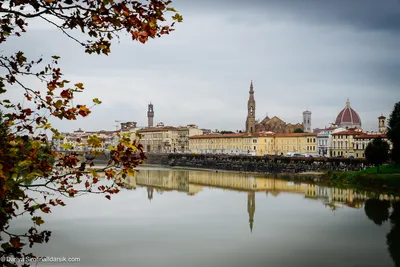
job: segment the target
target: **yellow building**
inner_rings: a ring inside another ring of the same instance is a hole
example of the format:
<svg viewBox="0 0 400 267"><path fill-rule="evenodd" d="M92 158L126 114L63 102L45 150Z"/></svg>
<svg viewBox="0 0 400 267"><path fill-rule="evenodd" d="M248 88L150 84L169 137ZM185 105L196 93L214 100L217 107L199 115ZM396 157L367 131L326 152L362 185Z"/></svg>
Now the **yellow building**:
<svg viewBox="0 0 400 267"><path fill-rule="evenodd" d="M212 134L189 137L189 147L191 152L203 154L223 154L244 155L242 154L259 156L268 155L277 155L286 154L291 152L295 153L315 155L316 153L316 140L317 134L311 133L297 133L275 134L271 132L262 132L253 134L245 133L223 134Z"/></svg>
<svg viewBox="0 0 400 267"><path fill-rule="evenodd" d="M371 134L365 133L360 134L354 137L354 157L357 158L365 158L365 150L368 144L377 138L381 138L385 141L389 143L389 145L391 145L390 141L389 141L384 133L369 133Z"/></svg>
<svg viewBox="0 0 400 267"><path fill-rule="evenodd" d="M331 151L330 155L334 157L339 157L337 156L344 157L355 156L354 144L355 138L355 137L360 135L362 134L361 130L356 129L356 130L351 129L349 130L343 131L335 133L332 134L332 139Z"/></svg>
<svg viewBox="0 0 400 267"><path fill-rule="evenodd" d="M270 155L274 155L275 153L275 134L271 132L261 132L257 134L258 140L258 144L256 154L257 156Z"/></svg>
<svg viewBox="0 0 400 267"><path fill-rule="evenodd" d="M201 135L193 136L189 137L189 145L190 151L194 153L207 154L227 154L240 155L247 154L256 155L258 142L258 134L238 133L234 133L232 134L213 134Z"/></svg>
<svg viewBox="0 0 400 267"><path fill-rule="evenodd" d="M284 133L280 134L274 134L275 140L275 146L273 154L280 155L284 155L288 153L295 153L313 155L317 155L317 134L313 133Z"/></svg>

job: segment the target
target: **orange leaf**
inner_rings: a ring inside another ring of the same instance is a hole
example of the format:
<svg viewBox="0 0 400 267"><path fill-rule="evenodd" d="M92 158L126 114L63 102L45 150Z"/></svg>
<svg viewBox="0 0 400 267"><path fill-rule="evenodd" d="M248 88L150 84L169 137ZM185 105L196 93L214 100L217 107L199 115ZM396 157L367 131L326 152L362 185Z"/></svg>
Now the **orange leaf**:
<svg viewBox="0 0 400 267"><path fill-rule="evenodd" d="M79 107L79 111L78 112L81 116L85 117L86 116L90 113L90 110L85 106L87 105L83 105Z"/></svg>

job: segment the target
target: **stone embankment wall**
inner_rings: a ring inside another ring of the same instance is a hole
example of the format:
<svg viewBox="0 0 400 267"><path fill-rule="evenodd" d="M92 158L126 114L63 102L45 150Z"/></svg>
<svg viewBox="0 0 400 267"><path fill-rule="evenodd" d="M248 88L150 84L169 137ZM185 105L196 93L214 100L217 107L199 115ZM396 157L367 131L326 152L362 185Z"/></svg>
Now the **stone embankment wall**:
<svg viewBox="0 0 400 267"><path fill-rule="evenodd" d="M194 168L202 168L233 171L246 172L275 173L288 173L311 172L321 172L329 170L334 171L356 171L364 169L369 166L365 159L331 158L312 158L288 157L270 156L266 157L244 156L220 155L170 154L156 154L146 153L147 158L144 162L145 164L171 166L176 166ZM107 160L98 158L94 162L98 164L101 163L106 164Z"/></svg>
<svg viewBox="0 0 400 267"><path fill-rule="evenodd" d="M290 158L286 157L277 157L273 156L265 157L243 156L217 155L205 155L183 154L168 154L168 166L178 166L196 168L203 168L236 171L249 172L272 173L288 173L311 172L320 172L329 170L334 171L356 171L364 169L368 166L366 161L364 159L330 158L304 158L294 157Z"/></svg>

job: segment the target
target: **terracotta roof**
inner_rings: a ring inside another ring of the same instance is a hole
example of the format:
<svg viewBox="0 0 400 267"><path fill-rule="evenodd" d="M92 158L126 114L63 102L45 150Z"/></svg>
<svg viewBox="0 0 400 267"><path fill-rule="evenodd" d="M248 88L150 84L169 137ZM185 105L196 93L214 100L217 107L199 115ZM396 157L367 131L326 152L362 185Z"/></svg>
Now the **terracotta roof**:
<svg viewBox="0 0 400 267"><path fill-rule="evenodd" d="M357 124L361 124L361 120L358 114L355 110L350 107L350 101L348 100L347 99L346 106L338 115L335 122L336 125L346 125L350 124L352 125Z"/></svg>
<svg viewBox="0 0 400 267"><path fill-rule="evenodd" d="M375 134L369 134L363 133L355 137L355 139L372 139L379 138L379 137L384 139L388 137L384 134L379 133Z"/></svg>
<svg viewBox="0 0 400 267"><path fill-rule="evenodd" d="M379 117L377 118L379 119L385 119L386 117L382 115Z"/></svg>
<svg viewBox="0 0 400 267"><path fill-rule="evenodd" d="M358 131L352 130L344 130L346 131L336 132L338 133L334 133L331 135L359 135L364 133Z"/></svg>
<svg viewBox="0 0 400 267"><path fill-rule="evenodd" d="M162 131L175 130L179 130L175 127L170 126L167 126L163 127L147 127L139 130L139 132L157 132Z"/></svg>
<svg viewBox="0 0 400 267"><path fill-rule="evenodd" d="M239 133L235 133L231 134L215 134L197 135L189 137L191 139L196 139L213 138L233 138L250 137L254 137L259 135L257 134Z"/></svg>
<svg viewBox="0 0 400 267"><path fill-rule="evenodd" d="M317 137L317 133L278 133L276 134L275 135L275 136L280 137L297 137L308 136L312 136Z"/></svg>

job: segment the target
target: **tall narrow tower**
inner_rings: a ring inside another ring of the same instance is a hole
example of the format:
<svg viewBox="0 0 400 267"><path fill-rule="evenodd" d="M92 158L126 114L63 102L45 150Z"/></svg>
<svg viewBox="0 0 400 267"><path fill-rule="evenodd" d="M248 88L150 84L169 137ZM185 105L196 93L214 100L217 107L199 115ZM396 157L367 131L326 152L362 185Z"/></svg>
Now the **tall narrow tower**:
<svg viewBox="0 0 400 267"><path fill-rule="evenodd" d="M303 112L303 120L304 132L312 132L311 127L311 113L312 115L311 111L306 110L306 111Z"/></svg>
<svg viewBox="0 0 400 267"><path fill-rule="evenodd" d="M382 133L386 133L386 117L382 115L378 118L379 120L379 132Z"/></svg>
<svg viewBox="0 0 400 267"><path fill-rule="evenodd" d="M249 94L248 107L248 113L246 121L246 132L249 133L254 133L255 131L255 109L256 105L254 97L253 83L251 82Z"/></svg>
<svg viewBox="0 0 400 267"><path fill-rule="evenodd" d="M148 127L153 127L153 122L154 114L153 105L151 102L148 106L148 110L147 114L148 120Z"/></svg>

